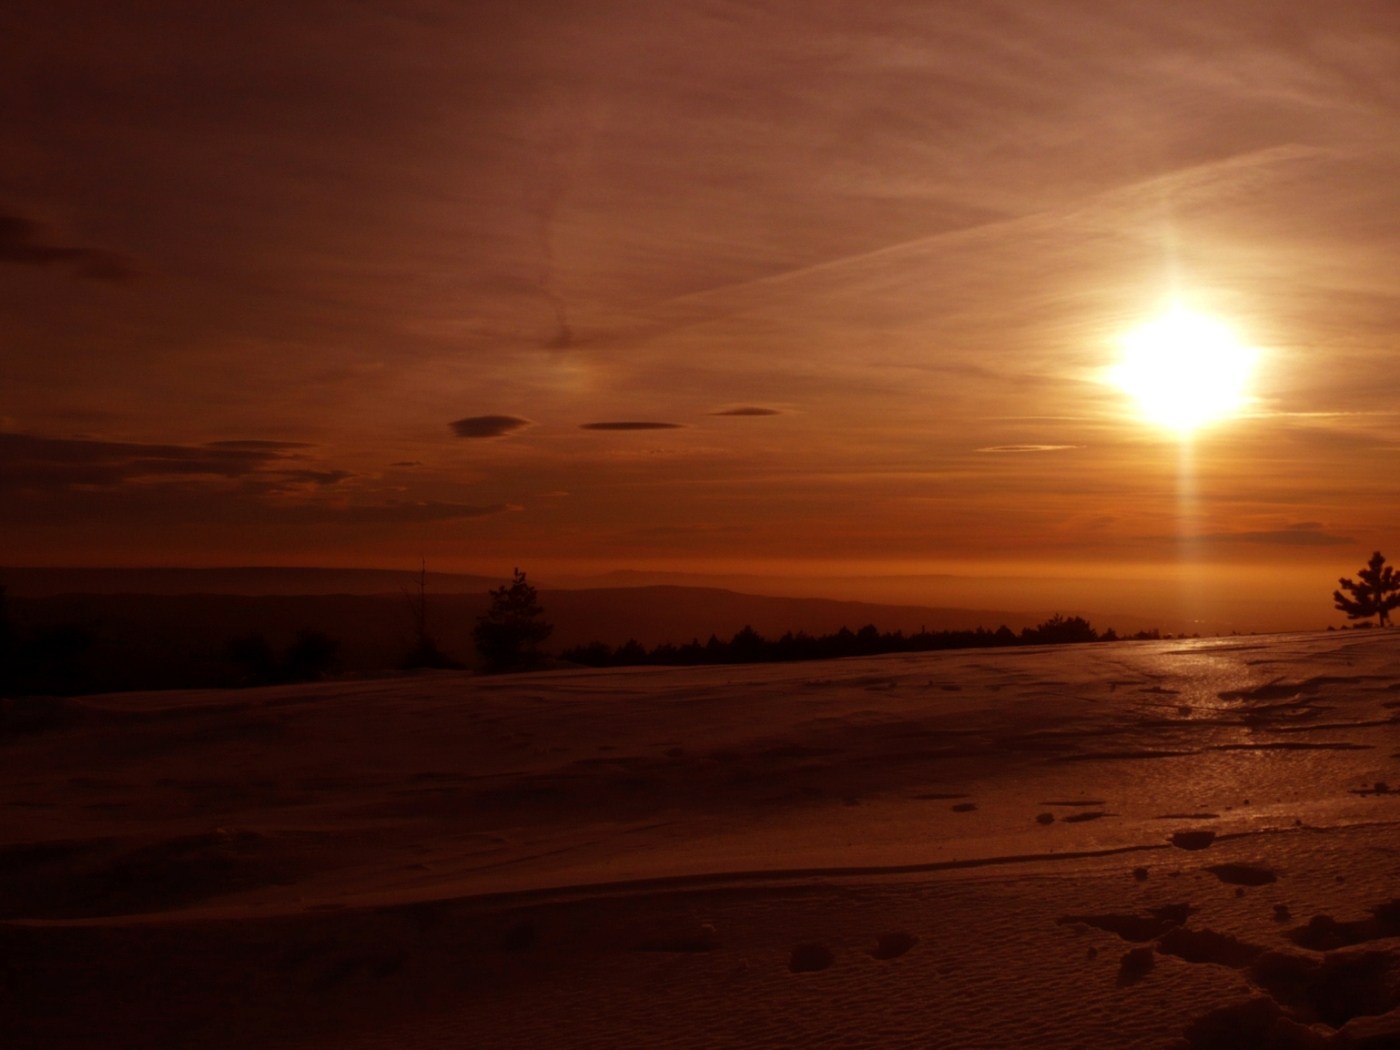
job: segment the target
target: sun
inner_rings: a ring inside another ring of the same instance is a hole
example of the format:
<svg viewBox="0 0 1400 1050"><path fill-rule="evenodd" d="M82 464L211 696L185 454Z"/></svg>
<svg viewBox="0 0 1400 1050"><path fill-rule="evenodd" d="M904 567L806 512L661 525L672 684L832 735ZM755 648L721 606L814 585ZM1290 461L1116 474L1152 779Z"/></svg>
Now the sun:
<svg viewBox="0 0 1400 1050"><path fill-rule="evenodd" d="M1209 423L1237 414L1249 401L1247 386L1258 357L1258 350L1242 345L1228 326L1214 319L1178 306L1127 334L1122 340L1123 358L1110 372L1110 381L1136 399L1145 418L1185 435Z"/></svg>

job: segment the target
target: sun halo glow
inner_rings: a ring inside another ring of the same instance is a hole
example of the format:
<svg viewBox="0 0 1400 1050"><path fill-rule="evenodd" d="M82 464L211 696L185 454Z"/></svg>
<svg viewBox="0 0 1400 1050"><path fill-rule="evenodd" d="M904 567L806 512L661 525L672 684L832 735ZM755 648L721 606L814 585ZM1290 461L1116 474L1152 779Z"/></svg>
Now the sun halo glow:
<svg viewBox="0 0 1400 1050"><path fill-rule="evenodd" d="M1259 352L1240 343L1226 324L1178 306L1129 333L1122 340L1123 358L1110 372L1110 381L1134 398L1145 418L1185 435L1206 424L1233 415L1248 403L1247 386Z"/></svg>

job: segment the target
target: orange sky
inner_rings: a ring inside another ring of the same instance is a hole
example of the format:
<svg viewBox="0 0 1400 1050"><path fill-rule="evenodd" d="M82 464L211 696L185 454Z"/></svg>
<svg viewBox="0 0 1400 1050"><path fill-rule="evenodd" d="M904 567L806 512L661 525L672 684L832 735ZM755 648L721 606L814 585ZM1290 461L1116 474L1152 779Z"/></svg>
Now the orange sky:
<svg viewBox="0 0 1400 1050"><path fill-rule="evenodd" d="M1214 579L1317 591L1320 616L1336 576L1400 539L1400 427L1400 6L1389 2L451 4L447 3L48 3L9 4L0 19L0 517L8 564L405 564L425 553L436 568L576 574L628 568L802 576L968 573L1096 579L1128 601L1133 579L1178 580L1180 563L1223 566ZM1143 422L1123 394L1101 381L1123 333L1162 310L1174 293L1263 350L1249 412L1197 434L1185 491L1177 437ZM596 423L667 423L667 428L587 428Z"/></svg>

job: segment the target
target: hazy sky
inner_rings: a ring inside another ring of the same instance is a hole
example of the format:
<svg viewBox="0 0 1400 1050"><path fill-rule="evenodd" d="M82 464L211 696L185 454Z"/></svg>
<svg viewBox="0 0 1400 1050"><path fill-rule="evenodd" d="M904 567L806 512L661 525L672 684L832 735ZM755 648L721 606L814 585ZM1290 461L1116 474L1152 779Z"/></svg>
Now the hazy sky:
<svg viewBox="0 0 1400 1050"><path fill-rule="evenodd" d="M437 568L802 567L881 573L965 566L1173 565L1180 558L1320 571L1324 582L1400 538L1400 3L1295 2L521 3L10 3L0 13L0 516L8 563L314 563L400 565L425 553ZM1188 454L1103 378L1125 332L1161 311L1174 293L1262 350L1249 413L1199 432Z"/></svg>

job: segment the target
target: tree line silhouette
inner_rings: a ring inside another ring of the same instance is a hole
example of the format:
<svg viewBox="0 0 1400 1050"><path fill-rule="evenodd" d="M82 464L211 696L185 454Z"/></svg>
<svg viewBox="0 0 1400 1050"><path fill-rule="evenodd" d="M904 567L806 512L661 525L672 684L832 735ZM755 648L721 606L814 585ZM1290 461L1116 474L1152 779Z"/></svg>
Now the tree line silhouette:
<svg viewBox="0 0 1400 1050"><path fill-rule="evenodd" d="M799 631L768 640L748 625L725 641L712 634L707 642L663 643L649 649L633 639L617 647L598 641L563 651L563 661L593 667L652 665L682 666L801 661L912 652L1161 638L1157 629L1120 637L1111 627L1100 633L1084 617L1056 615L1033 627L1014 632L1004 625L996 629L881 632L873 625L815 636ZM72 695L115 688L181 687L171 681L149 686L109 682L91 668L88 658L98 640L97 623L66 623L20 630L8 619L4 586L0 584L0 697ZM539 647L553 631L524 572L516 568L511 582L489 591L490 603L471 632L481 670L491 673L538 669L549 662ZM276 653L258 633L236 638L225 646L220 657L234 668L212 683L206 673L190 685L252 686L318 680L336 671L339 642L315 630L303 629L290 646ZM1400 607L1400 575L1377 550L1355 580L1343 577L1333 595L1335 607L1352 619L1388 625L1391 611ZM397 666L401 669L458 668L463 666L446 656L429 630L425 565L416 596L407 596L413 633Z"/></svg>
<svg viewBox="0 0 1400 1050"><path fill-rule="evenodd" d="M561 654L564 660L593 667L637 666L642 665L675 666L803 661L941 650L1115 641L1127 638L1141 640L1161 638L1158 629L1121 637L1111 627L1099 633L1085 618L1056 615L1032 628L1024 628L1019 634L1002 625L997 629L926 631L906 635L901 631L881 632L872 624L853 632L844 626L837 632L819 636L789 632L775 640L766 639L748 625L726 642L713 635L704 645L696 639L685 645L662 643L649 650L633 639L615 649L600 641L570 649Z"/></svg>
<svg viewBox="0 0 1400 1050"><path fill-rule="evenodd" d="M104 629L104 617L85 614L81 621L15 623L11 618L5 585L0 584L0 698L68 696L137 689L252 687L318 681L344 671L343 643L322 631L303 626L288 643L270 643L266 632L254 629L222 642L173 640L161 631L147 638L114 635ZM518 569L509 583L489 591L490 603L471 630L479 670L490 673L536 669L548 662L538 646L550 636L553 626L544 621L536 590ZM400 637L401 655L384 661L384 670L466 669L442 650L430 628L425 566L414 595L406 595L409 617L407 637ZM0 734L12 719L10 709L0 706ZM361 661L357 673L374 672Z"/></svg>
<svg viewBox="0 0 1400 1050"><path fill-rule="evenodd" d="M537 646L548 638L554 628L543 620L536 589L528 583L525 573L516 568L511 582L488 592L492 601L473 629L474 645L486 674L536 669L546 661ZM227 655L245 670L238 685L264 685L317 680L331 671L339 642L319 632L303 628L295 642L280 655L275 654L260 634L235 639L227 646ZM412 642L397 666L398 670L461 669L465 666L446 655L429 629L426 564L421 565L417 596L405 594L412 625Z"/></svg>

